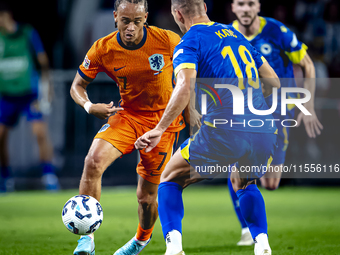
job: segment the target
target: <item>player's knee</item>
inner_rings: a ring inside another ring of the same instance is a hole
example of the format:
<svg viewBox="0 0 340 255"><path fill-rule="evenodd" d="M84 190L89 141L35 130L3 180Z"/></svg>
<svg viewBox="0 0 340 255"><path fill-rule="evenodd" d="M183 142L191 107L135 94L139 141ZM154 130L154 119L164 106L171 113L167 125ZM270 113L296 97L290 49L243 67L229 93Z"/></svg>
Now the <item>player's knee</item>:
<svg viewBox="0 0 340 255"><path fill-rule="evenodd" d="M274 184L270 184L264 187L268 190L271 191L272 191L276 190L278 187L279 186Z"/></svg>
<svg viewBox="0 0 340 255"><path fill-rule="evenodd" d="M44 132L40 132L42 133L38 133L37 132L36 137L38 144L42 144L48 141L47 140L46 133Z"/></svg>
<svg viewBox="0 0 340 255"><path fill-rule="evenodd" d="M239 183L237 183L237 180L233 178L230 178L231 183L234 191L235 193L241 188Z"/></svg>
<svg viewBox="0 0 340 255"><path fill-rule="evenodd" d="M100 156L95 154L91 154L91 155L88 154L85 159L85 163L84 174L85 174L89 177L96 178L100 178L105 170L103 166L102 160Z"/></svg>
<svg viewBox="0 0 340 255"><path fill-rule="evenodd" d="M156 200L157 195L153 193L147 192L141 190L137 190L137 199L139 204L144 208L146 208L153 204Z"/></svg>
<svg viewBox="0 0 340 255"><path fill-rule="evenodd" d="M272 179L265 179L265 181L262 180L261 184L263 185L261 186L268 190L272 191L277 189L279 185L280 180Z"/></svg>

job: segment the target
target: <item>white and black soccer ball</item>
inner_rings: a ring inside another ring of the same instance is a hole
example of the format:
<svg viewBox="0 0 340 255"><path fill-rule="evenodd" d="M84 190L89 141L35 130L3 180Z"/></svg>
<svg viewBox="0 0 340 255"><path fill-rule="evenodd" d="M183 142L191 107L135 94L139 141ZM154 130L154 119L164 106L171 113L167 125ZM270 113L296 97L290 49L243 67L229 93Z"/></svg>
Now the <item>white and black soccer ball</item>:
<svg viewBox="0 0 340 255"><path fill-rule="evenodd" d="M90 234L94 232L99 228L102 223L103 219L103 211L100 203L94 198L90 196L84 195L78 195L69 199L65 204L62 211L62 219L64 224L69 231L75 234L82 235L86 235Z"/></svg>

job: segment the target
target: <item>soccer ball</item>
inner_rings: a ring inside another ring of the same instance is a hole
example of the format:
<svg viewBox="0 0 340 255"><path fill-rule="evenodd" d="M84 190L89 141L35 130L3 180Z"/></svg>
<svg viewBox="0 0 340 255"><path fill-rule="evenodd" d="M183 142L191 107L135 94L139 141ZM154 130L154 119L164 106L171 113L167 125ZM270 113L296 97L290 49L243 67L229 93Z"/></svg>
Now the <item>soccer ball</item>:
<svg viewBox="0 0 340 255"><path fill-rule="evenodd" d="M69 231L75 234L82 235L87 235L92 233L96 231L100 226L103 220L103 211L101 206L99 202L94 198L90 196L84 195L78 195L69 199L65 204L62 211L62 219L64 224Z"/></svg>

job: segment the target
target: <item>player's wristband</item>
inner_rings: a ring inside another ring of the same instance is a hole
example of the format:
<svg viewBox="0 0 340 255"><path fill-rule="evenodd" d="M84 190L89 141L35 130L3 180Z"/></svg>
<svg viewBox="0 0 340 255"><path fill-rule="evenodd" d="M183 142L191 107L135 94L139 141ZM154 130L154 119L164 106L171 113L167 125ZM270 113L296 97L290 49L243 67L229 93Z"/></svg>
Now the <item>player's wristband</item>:
<svg viewBox="0 0 340 255"><path fill-rule="evenodd" d="M84 104L84 108L89 115L90 106L91 108L92 104L90 101L88 101Z"/></svg>

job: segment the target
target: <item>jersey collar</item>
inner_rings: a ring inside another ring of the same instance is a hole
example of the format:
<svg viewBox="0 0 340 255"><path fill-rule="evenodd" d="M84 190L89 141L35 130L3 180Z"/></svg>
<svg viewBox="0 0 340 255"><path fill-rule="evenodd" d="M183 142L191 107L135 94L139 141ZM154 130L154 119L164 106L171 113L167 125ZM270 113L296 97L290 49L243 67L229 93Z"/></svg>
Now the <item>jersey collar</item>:
<svg viewBox="0 0 340 255"><path fill-rule="evenodd" d="M198 23L191 25L194 26L199 25L203 25L210 26L214 24L216 22L208 22L206 23Z"/></svg>
<svg viewBox="0 0 340 255"><path fill-rule="evenodd" d="M247 40L250 41L254 39L257 35L261 34L263 30L267 23L266 19L260 16L259 17L260 21L260 25L259 30L255 33L254 34L254 35L248 37L244 35ZM232 25L236 30L240 31L239 28L239 22L236 20L235 20Z"/></svg>
<svg viewBox="0 0 340 255"><path fill-rule="evenodd" d="M120 37L120 33L118 31L116 38L117 36L117 40L119 44L119 45L125 49L130 50L135 50L139 49L145 44L147 37L147 30L145 26L143 27L143 31L144 33L143 38L139 44L134 46L132 46L130 47L125 45L122 41Z"/></svg>

